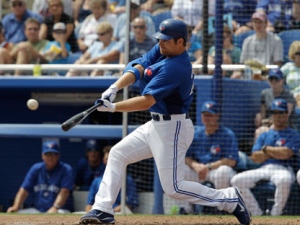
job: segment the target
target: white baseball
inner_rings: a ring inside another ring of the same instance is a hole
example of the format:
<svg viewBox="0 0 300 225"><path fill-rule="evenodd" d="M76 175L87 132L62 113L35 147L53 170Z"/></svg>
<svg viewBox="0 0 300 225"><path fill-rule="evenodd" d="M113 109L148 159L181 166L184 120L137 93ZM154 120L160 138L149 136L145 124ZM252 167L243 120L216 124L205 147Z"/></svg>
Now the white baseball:
<svg viewBox="0 0 300 225"><path fill-rule="evenodd" d="M38 109L39 104L37 100L33 99L29 99L27 102L27 106L30 110L34 110Z"/></svg>

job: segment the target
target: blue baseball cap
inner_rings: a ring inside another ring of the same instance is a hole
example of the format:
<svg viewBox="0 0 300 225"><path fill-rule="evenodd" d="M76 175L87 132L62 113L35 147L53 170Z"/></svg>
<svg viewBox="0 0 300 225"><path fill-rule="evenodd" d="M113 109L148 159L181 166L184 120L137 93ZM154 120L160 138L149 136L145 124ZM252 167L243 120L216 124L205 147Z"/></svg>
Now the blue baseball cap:
<svg viewBox="0 0 300 225"><path fill-rule="evenodd" d="M214 101L207 101L203 103L201 112L203 113L204 112L208 112L212 114L218 114L219 112L219 110L216 102Z"/></svg>
<svg viewBox="0 0 300 225"><path fill-rule="evenodd" d="M93 139L89 140L88 140L86 144L86 151L99 151L99 146L97 145L97 141Z"/></svg>
<svg viewBox="0 0 300 225"><path fill-rule="evenodd" d="M288 112L288 104L286 100L279 98L274 100L273 101L271 107L271 111L283 111Z"/></svg>
<svg viewBox="0 0 300 225"><path fill-rule="evenodd" d="M43 154L48 153L55 153L59 154L59 147L57 142L53 141L47 141L43 142L42 152Z"/></svg>
<svg viewBox="0 0 300 225"><path fill-rule="evenodd" d="M279 79L283 79L283 77L284 79L283 74L280 69L276 68L277 69L272 69L269 71L268 78L274 77Z"/></svg>

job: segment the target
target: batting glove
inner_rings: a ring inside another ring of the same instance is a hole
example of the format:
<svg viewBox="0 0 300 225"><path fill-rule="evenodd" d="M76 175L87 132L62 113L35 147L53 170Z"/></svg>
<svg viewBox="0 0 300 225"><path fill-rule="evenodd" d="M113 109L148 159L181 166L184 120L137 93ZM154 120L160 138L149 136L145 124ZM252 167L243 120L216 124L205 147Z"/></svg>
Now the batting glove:
<svg viewBox="0 0 300 225"><path fill-rule="evenodd" d="M98 103L102 103L102 105L98 107L97 108L98 111L107 112L115 112L115 103L111 103L109 100L103 99L97 99L95 103L95 105L100 104Z"/></svg>
<svg viewBox="0 0 300 225"><path fill-rule="evenodd" d="M115 85L111 85L106 91L102 93L101 99L106 99L110 101L111 102L113 102L116 96L117 91L119 90Z"/></svg>

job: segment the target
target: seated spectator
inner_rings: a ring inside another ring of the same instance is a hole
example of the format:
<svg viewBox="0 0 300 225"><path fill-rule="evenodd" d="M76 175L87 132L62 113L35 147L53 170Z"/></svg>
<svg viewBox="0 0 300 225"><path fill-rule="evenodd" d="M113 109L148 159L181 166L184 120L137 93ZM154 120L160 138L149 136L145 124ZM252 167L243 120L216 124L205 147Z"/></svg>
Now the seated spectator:
<svg viewBox="0 0 300 225"><path fill-rule="evenodd" d="M72 168L70 165L60 161L60 153L58 143L54 141L44 141L42 148L42 156L43 162L40 162L33 165L27 173L25 178L15 198L12 206L7 209L8 213L14 212L23 213L70 213L73 209L70 198L73 189ZM33 194L35 198L33 207L25 209L21 209L22 206L29 194Z"/></svg>
<svg viewBox="0 0 300 225"><path fill-rule="evenodd" d="M130 39L129 48L129 57L128 62L129 62L137 58L149 51L156 43L155 41L146 34L147 28L146 23L144 19L140 17L136 17L132 22L131 25L131 29L134 35L134 37ZM122 64L127 64L124 60L125 55L124 51L124 47L123 50L120 55L120 59L119 63Z"/></svg>
<svg viewBox="0 0 300 225"><path fill-rule="evenodd" d="M286 63L281 67L281 71L283 72L285 80L285 82L297 101L297 106L300 107L300 41L294 41L290 46L289 50L289 54L288 54L291 61Z"/></svg>
<svg viewBox="0 0 300 225"><path fill-rule="evenodd" d="M203 125L195 130L193 142L187 152L185 160L186 164L185 175L185 180L201 182L208 181L214 184L216 189L222 189L230 187L230 180L236 173L233 168L237 165L238 159L238 143L235 135L232 130L219 124L220 115L220 107L213 101L207 101L203 103L201 111L201 117ZM181 207L183 207L185 212L190 213L190 207L187 207L189 203L185 203L181 202Z"/></svg>
<svg viewBox="0 0 300 225"><path fill-rule="evenodd" d="M45 48L43 52L44 56L50 64L67 64L67 58L71 49L71 45L67 42L65 41L67 40L66 33L66 25L63 23L59 22L54 24L52 31L52 35L54 39L54 41L49 41ZM64 75L64 71L60 71L56 70L57 71L51 71L47 72L50 74L52 73L60 75Z"/></svg>
<svg viewBox="0 0 300 225"><path fill-rule="evenodd" d="M241 56L240 63L244 63L247 59L255 59L265 65L276 65L281 66L283 62L283 46L282 42L280 38L266 31L267 19L266 15L262 13L257 12L252 15L252 20L255 33L245 39L242 48L242 52Z"/></svg>
<svg viewBox="0 0 300 225"><path fill-rule="evenodd" d="M96 141L96 140L91 139L86 142L85 155L85 157L81 158L78 163L76 171L75 184L75 188L81 190L89 190L90 187L92 183L95 178L103 175L105 169L105 165L102 160L102 153ZM106 149L104 147L103 151Z"/></svg>
<svg viewBox="0 0 300 225"><path fill-rule="evenodd" d="M22 0L10 0L10 4L12 13L6 14L2 20L2 22L5 32L5 37L8 42L11 42L15 44L26 40L25 29L24 30L25 26L24 27L25 21L29 18L35 18L41 23L43 19L41 16L26 9L26 1Z"/></svg>
<svg viewBox="0 0 300 225"><path fill-rule="evenodd" d="M34 64L38 62L43 63L48 63L44 55L43 51L48 42L47 40L39 40L38 34L40 27L40 22L36 19L32 18L28 18L25 22L25 33L27 41L19 43L13 47L12 51L8 53L7 51L0 51L0 58L7 59L4 61L19 64ZM15 70L14 75L25 75L27 74L20 70ZM32 75L32 72L28 73Z"/></svg>
<svg viewBox="0 0 300 225"><path fill-rule="evenodd" d="M288 25L287 29L290 30L296 29L300 29L300 2L297 0L293 0L292 11L292 15L290 20L288 21Z"/></svg>
<svg viewBox="0 0 300 225"><path fill-rule="evenodd" d="M193 36L192 32L194 28L193 26L188 26L188 39L186 43L186 49L189 55L189 57L191 62L196 62L197 59L202 59L202 44L195 38L193 38Z"/></svg>
<svg viewBox="0 0 300 225"><path fill-rule="evenodd" d="M225 0L224 3L224 14L232 13L232 25L233 33L236 35L240 34L247 31L252 28L251 21L251 17L255 10L257 2L257 0Z"/></svg>
<svg viewBox="0 0 300 225"><path fill-rule="evenodd" d="M138 199L138 195L134 179L128 174L127 173L126 182L126 208L125 210L126 214L132 213L132 210L139 205ZM95 178L89 190L88 198L87 200L87 204L85 208L86 212L88 212L92 209L92 205L94 204L97 193L100 185L103 178L104 177L100 176L96 178ZM108 160L109 154L110 151L112 146L105 146L103 150L103 164L106 165ZM113 206L114 212L121 212L121 194L119 193L117 197L116 201Z"/></svg>
<svg viewBox="0 0 300 225"><path fill-rule="evenodd" d="M139 17L143 18L145 20L147 28L146 34L150 37L156 32L153 20L152 19L148 12L146 14L145 12L141 10L141 5L140 0L131 0L130 15L130 22L132 22L134 18ZM113 34L114 40L121 41L125 42L126 34L126 24L127 16L124 12L122 14L118 16L116 23L114 27L114 32ZM133 37L133 33L131 32L130 36Z"/></svg>
<svg viewBox="0 0 300 225"><path fill-rule="evenodd" d="M251 191L252 188L256 186L257 182L262 180L267 181L271 181L276 187L274 198L274 204L271 210L271 215L276 216L281 215L289 197L291 187L295 180L295 175L293 170L294 158L293 156L298 154L298 151L300 147L299 143L299 133L288 126L288 103L283 99L275 99L272 103L271 111L273 119L274 127L268 131L261 134L256 141L252 149L252 153L251 157L255 163L261 163L260 168L245 171L237 174L231 179L231 185L236 186L240 189L245 203L249 211L252 216L261 216L263 211Z"/></svg>
<svg viewBox="0 0 300 225"><path fill-rule="evenodd" d="M241 49L233 45L233 35L231 30L228 25L224 25L223 32L223 64L239 64L241 52ZM208 58L208 64L215 64L215 46L213 46L209 49ZM232 71L227 71L223 70L223 76L228 77L232 76ZM214 70L210 70L208 74L213 74Z"/></svg>
<svg viewBox="0 0 300 225"><path fill-rule="evenodd" d="M75 21L75 25L76 27L80 25L85 19L85 18L91 14L92 14L91 5L91 0L74 0L74 9L73 16Z"/></svg>
<svg viewBox="0 0 300 225"><path fill-rule="evenodd" d="M33 0L32 9L32 11L40 15L44 18L49 16L51 15L49 7L49 0ZM64 13L71 17L73 17L73 0L63 0L64 8Z"/></svg>
<svg viewBox="0 0 300 225"><path fill-rule="evenodd" d="M116 15L112 14L109 13L107 9L107 1L105 0L91 0L90 3L90 7L92 10L92 14L86 17L84 21L81 23L79 31L78 36L77 42L80 50L83 52L85 52L87 48L91 46L95 40L96 41L98 39L97 28L100 23L105 21L109 23L113 28L115 25L116 19L117 19Z"/></svg>
<svg viewBox="0 0 300 225"><path fill-rule="evenodd" d="M122 51L123 45L121 42L112 41L113 28L109 22L102 22L98 25L97 30L99 41L95 41L88 49L74 64L105 64L111 63L116 64L119 62L120 52ZM91 72L90 76L107 75L111 75L115 72L108 70L109 71L98 70L96 69ZM82 75L81 71L77 70L70 70L66 75L67 77ZM85 74L87 73L82 73Z"/></svg>
<svg viewBox="0 0 300 225"><path fill-rule="evenodd" d="M256 113L255 124L257 128L255 132L255 140L263 132L268 131L273 124L272 119L272 112L271 108L273 100L279 98L283 99L287 101L288 109L288 117L290 126L294 127L296 122L295 111L295 107L296 103L291 92L287 89L285 89L284 84L284 80L283 73L278 69L270 69L268 79L270 87L261 91L261 108L260 113Z"/></svg>
<svg viewBox="0 0 300 225"><path fill-rule="evenodd" d="M71 51L74 52L78 50L78 48L76 40L74 34L74 19L65 13L64 14L64 9L63 0L49 0L48 2L49 6L50 16L46 17L44 21L41 26L41 28L39 34L40 39L46 39L50 41L54 41L54 37L52 35L52 30L55 23L61 22L65 24L66 24L66 40L71 46Z"/></svg>
<svg viewBox="0 0 300 225"><path fill-rule="evenodd" d="M240 63L244 65L247 60L255 60L259 62L264 65L276 65L281 66L283 62L283 44L280 38L273 34L266 31L267 25L267 15L261 12L257 12L252 15L253 30L256 32L245 39L242 46L242 50L240 59ZM238 71L233 74L232 78L241 78L242 75L240 71Z"/></svg>

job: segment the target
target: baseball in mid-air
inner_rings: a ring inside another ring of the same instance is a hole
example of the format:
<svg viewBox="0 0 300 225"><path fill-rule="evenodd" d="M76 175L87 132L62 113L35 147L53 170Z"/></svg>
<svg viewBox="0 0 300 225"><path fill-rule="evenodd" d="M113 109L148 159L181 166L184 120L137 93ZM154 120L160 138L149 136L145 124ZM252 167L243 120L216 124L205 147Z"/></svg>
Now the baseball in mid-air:
<svg viewBox="0 0 300 225"><path fill-rule="evenodd" d="M27 102L27 107L31 110L37 110L39 106L39 104L37 100L33 99L29 99Z"/></svg>

